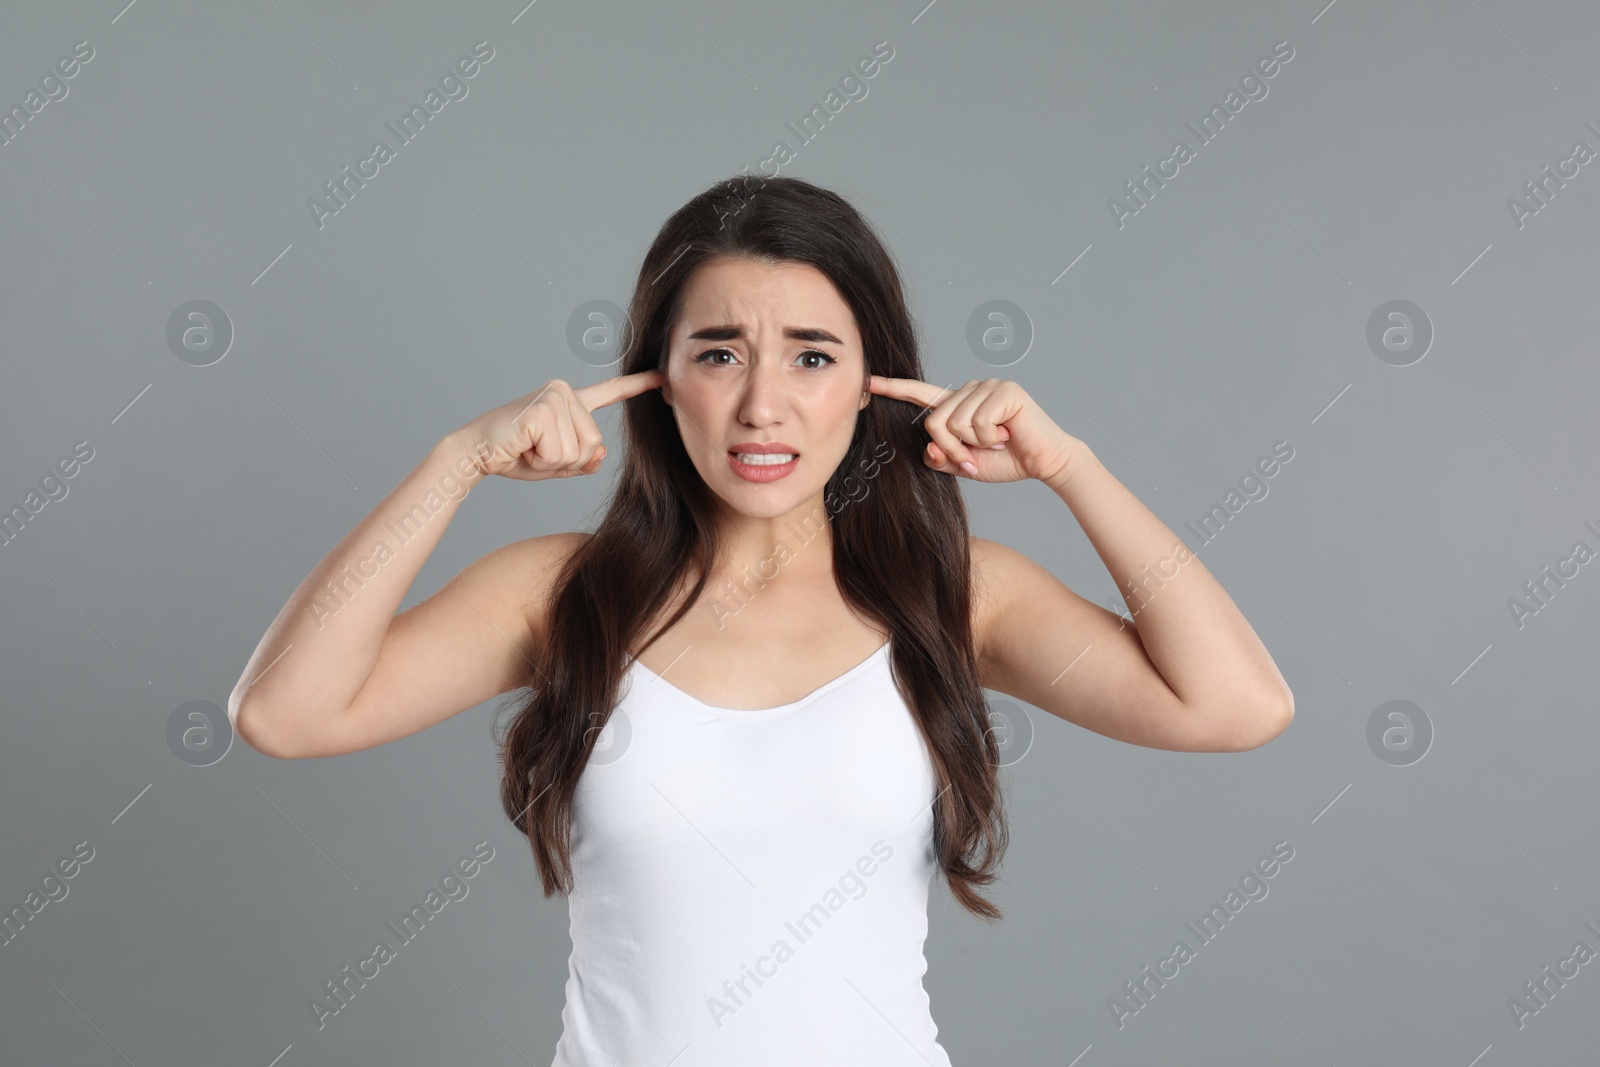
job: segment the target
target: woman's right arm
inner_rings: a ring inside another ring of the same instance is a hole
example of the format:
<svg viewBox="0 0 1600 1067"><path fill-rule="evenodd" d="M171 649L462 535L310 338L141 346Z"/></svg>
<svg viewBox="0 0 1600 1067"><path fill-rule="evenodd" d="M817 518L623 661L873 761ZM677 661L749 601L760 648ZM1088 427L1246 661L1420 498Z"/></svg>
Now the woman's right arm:
<svg viewBox="0 0 1600 1067"><path fill-rule="evenodd" d="M447 435L300 583L264 635L229 698L229 716L237 733L259 752L280 758L320 757L357 751L409 735L525 683L543 638L544 610L551 581L568 554L587 538L581 533L550 534L505 545L475 561L428 599L397 615L397 608L473 484L490 473L530 481L595 472L606 451L590 411L660 385L662 376L654 371L612 378L578 390L558 380Z"/></svg>

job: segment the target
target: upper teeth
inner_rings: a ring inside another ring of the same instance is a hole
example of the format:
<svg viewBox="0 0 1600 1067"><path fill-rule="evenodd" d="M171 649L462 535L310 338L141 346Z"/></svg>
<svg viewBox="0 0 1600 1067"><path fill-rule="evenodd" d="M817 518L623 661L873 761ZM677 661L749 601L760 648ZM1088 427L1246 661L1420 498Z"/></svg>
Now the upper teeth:
<svg viewBox="0 0 1600 1067"><path fill-rule="evenodd" d="M752 465L774 465L787 462L795 458L795 454L763 454L737 453L738 458L741 462Z"/></svg>

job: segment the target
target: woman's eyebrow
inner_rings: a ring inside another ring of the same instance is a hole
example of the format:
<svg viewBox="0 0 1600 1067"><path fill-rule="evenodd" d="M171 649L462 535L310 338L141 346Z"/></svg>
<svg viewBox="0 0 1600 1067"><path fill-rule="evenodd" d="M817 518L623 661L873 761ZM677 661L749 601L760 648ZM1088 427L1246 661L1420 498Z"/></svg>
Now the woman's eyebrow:
<svg viewBox="0 0 1600 1067"><path fill-rule="evenodd" d="M783 334L786 338L814 343L830 343L842 345L844 342L827 330L815 327L786 327ZM725 341L744 338L744 329L734 324L705 327L690 334L688 340Z"/></svg>

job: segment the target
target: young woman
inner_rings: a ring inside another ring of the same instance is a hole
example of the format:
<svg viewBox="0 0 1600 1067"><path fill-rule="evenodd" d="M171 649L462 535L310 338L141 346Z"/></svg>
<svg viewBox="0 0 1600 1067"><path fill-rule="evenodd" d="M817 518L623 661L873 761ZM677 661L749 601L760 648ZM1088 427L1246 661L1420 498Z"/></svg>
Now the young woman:
<svg viewBox="0 0 1600 1067"><path fill-rule="evenodd" d="M975 916L1001 916L977 890L993 881L1006 844L996 740L982 690L1004 692L1080 726L1132 744L1182 751L1240 751L1265 744L1291 721L1293 696L1257 635L1199 559L1016 383L992 378L949 389L924 382L915 333L894 263L864 218L839 196L793 177L716 184L669 218L645 257L632 298L619 376L579 388L557 379L451 433L305 578L262 639L229 701L235 728L255 749L280 758L326 757L391 742L507 692L524 694L500 741L504 810L529 841L546 894L568 894L573 944L556 1065L947 1065L922 983L928 885L936 872ZM607 450L591 412L622 401L626 450L621 474L597 530L530 537L487 553L422 604L394 613L472 483L489 474L530 481L598 472ZM1078 596L1027 556L969 533L958 479L1044 482L1062 502L1058 526L1081 525L1129 603L1133 623Z"/></svg>

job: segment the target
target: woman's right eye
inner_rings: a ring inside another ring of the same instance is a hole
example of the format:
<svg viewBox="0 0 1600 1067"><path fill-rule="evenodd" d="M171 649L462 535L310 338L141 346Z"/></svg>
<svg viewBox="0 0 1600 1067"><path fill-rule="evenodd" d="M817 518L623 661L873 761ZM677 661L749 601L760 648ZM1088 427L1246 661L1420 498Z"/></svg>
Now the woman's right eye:
<svg viewBox="0 0 1600 1067"><path fill-rule="evenodd" d="M731 350L724 348L719 348L706 351L695 357L693 361L697 363L713 362L708 357L714 356L720 354L735 355Z"/></svg>

